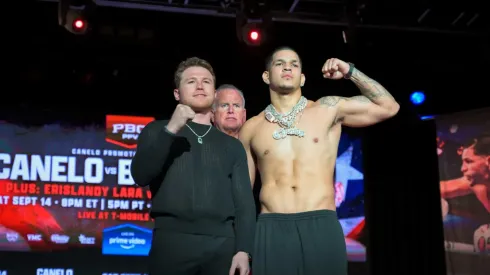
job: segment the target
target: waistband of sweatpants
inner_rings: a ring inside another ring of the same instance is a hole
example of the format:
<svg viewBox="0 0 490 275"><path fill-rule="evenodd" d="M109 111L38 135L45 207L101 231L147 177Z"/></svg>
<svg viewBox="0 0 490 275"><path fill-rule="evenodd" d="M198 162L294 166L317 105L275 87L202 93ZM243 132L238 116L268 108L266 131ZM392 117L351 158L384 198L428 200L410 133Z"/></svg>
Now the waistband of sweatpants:
<svg viewBox="0 0 490 275"><path fill-rule="evenodd" d="M296 220L300 220L316 218L322 217L329 218L333 218L337 219L337 215L336 211L330 210L314 210L316 211L311 211L295 213L267 213L261 214L259 215L257 220L259 221L274 220L289 220L291 221Z"/></svg>

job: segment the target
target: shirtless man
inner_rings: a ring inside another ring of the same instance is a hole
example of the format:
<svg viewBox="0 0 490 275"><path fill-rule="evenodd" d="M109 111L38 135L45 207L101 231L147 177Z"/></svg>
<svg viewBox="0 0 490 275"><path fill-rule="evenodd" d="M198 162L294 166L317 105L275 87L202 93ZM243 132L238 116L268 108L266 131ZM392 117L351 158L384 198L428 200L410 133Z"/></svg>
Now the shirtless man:
<svg viewBox="0 0 490 275"><path fill-rule="evenodd" d="M252 271L254 275L297 275L301 274L314 275L326 274L339 275L347 274L347 264L346 247L341 226L337 219L333 184L335 163L342 125L357 127L369 126L392 117L399 111L399 105L384 87L356 69L352 64L336 59L328 59L321 70L326 79L351 79L363 94L350 98L335 96L326 96L315 102L302 98L301 88L305 82L305 77L301 71L301 60L295 51L286 47L275 50L266 62L266 69L262 75L263 81L269 86L271 103L263 112L247 121L242 128L239 137L247 151L251 182L255 181L256 168L259 171L263 187L260 194L261 212L258 218L254 253L252 257Z"/></svg>
<svg viewBox="0 0 490 275"><path fill-rule="evenodd" d="M448 205L446 201L448 199L474 194L475 196L481 203L484 208L490 215L490 136L482 136L474 140L470 145L465 147L462 153L462 162L461 171L463 175L462 177L446 181L441 181L440 184L441 196L443 204L443 212L448 213Z"/></svg>

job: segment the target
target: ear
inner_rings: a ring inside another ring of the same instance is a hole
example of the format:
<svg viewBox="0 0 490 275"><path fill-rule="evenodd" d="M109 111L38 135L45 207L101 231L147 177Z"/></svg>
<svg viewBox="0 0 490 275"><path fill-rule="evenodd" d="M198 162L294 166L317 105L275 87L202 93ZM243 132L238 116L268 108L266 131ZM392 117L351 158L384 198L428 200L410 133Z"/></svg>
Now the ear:
<svg viewBox="0 0 490 275"><path fill-rule="evenodd" d="M246 117L247 117L246 113L246 109L243 110L242 120L242 124L244 124L246 121Z"/></svg>
<svg viewBox="0 0 490 275"><path fill-rule="evenodd" d="M211 119L211 121L214 125L215 122L214 111L212 111L213 116L212 114Z"/></svg>
<svg viewBox="0 0 490 275"><path fill-rule="evenodd" d="M305 75L303 74L301 74L300 86L303 87L305 83L306 79L305 80Z"/></svg>
<svg viewBox="0 0 490 275"><path fill-rule="evenodd" d="M180 94L178 89L174 89L174 97L176 101L180 101Z"/></svg>
<svg viewBox="0 0 490 275"><path fill-rule="evenodd" d="M262 75L262 78L265 83L269 85L270 84L269 73L268 71L264 71Z"/></svg>

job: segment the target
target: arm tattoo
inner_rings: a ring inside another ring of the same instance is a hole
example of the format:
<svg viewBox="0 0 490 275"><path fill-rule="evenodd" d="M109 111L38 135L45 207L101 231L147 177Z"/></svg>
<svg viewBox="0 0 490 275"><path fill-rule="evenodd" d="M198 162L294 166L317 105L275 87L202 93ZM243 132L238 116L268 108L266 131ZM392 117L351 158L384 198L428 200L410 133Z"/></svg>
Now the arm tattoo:
<svg viewBox="0 0 490 275"><path fill-rule="evenodd" d="M376 81L370 78L360 71L355 68L351 78L356 85L361 91L361 93L371 101L375 101L379 99L384 97L393 98L391 94L380 84Z"/></svg>
<svg viewBox="0 0 490 275"><path fill-rule="evenodd" d="M340 100L344 98L337 96L325 96L320 99L320 104L325 105L327 105L329 107L333 107L337 105L340 101Z"/></svg>
<svg viewBox="0 0 490 275"><path fill-rule="evenodd" d="M355 96L348 99L348 100L352 100L357 101L363 103L367 103L371 102L371 100L365 96L363 95L359 95L361 96Z"/></svg>
<svg viewBox="0 0 490 275"><path fill-rule="evenodd" d="M370 99L365 96L361 95L357 96L356 96L348 98L344 97L336 96L327 96L320 98L320 103L329 107L333 107L337 105L341 100L351 101L356 101L362 103L370 103L371 101Z"/></svg>

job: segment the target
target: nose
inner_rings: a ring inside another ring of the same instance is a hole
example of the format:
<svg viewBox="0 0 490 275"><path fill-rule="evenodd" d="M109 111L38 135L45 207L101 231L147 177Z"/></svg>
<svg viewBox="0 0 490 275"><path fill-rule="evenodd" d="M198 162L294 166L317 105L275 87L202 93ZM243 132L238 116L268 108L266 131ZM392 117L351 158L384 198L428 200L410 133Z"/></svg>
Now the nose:
<svg viewBox="0 0 490 275"><path fill-rule="evenodd" d="M466 166L466 164L462 164L461 168L461 172L464 173L468 170Z"/></svg>
<svg viewBox="0 0 490 275"><path fill-rule="evenodd" d="M231 106L230 105L227 109L227 113L229 114L233 114L234 112L234 108Z"/></svg>
<svg viewBox="0 0 490 275"><path fill-rule="evenodd" d="M203 89L203 85L202 82L197 81L197 89L202 90Z"/></svg>

